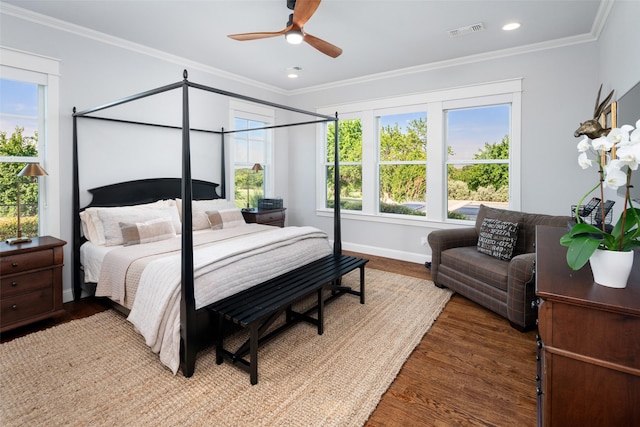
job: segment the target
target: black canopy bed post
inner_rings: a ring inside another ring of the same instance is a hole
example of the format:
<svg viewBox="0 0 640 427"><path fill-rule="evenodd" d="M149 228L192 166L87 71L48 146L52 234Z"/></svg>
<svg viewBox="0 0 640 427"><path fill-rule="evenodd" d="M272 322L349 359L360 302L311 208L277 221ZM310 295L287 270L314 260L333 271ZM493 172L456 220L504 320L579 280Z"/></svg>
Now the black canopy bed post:
<svg viewBox="0 0 640 427"><path fill-rule="evenodd" d="M334 132L334 207L334 255L341 255L342 253L341 234L340 201L340 195L341 187L340 182L339 159L339 129L338 112L335 113Z"/></svg>
<svg viewBox="0 0 640 427"><path fill-rule="evenodd" d="M181 322L180 334L182 339L181 350L184 376L189 377L193 375L195 367L195 361L197 349L195 333L196 317L194 286L192 211L192 196L190 150L189 104L187 77L187 71L185 69L182 89L182 186L181 190L182 196L182 233L181 290L181 308L180 312Z"/></svg>
<svg viewBox="0 0 640 427"><path fill-rule="evenodd" d="M81 298L82 289L83 273L81 269L80 262L81 230L81 225L79 219L80 206L79 185L78 143L77 134L77 124L76 107L73 107L73 178L72 176L74 189L73 196L73 207L74 217L72 230L73 230L73 269L73 297L76 302Z"/></svg>
<svg viewBox="0 0 640 427"><path fill-rule="evenodd" d="M220 196L222 199L226 199L226 168L225 145L225 135L224 126L221 129L221 172L220 183L221 189Z"/></svg>

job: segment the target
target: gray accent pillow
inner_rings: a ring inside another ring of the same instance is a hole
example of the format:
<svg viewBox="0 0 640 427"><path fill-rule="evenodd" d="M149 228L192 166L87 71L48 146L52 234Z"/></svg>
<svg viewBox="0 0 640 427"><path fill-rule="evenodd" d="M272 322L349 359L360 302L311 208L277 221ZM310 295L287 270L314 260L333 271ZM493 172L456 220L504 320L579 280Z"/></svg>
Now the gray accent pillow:
<svg viewBox="0 0 640 427"><path fill-rule="evenodd" d="M501 260L509 260L512 258L518 235L518 224L512 222L504 221L496 219L484 218L481 225L479 235L477 246L478 251Z"/></svg>

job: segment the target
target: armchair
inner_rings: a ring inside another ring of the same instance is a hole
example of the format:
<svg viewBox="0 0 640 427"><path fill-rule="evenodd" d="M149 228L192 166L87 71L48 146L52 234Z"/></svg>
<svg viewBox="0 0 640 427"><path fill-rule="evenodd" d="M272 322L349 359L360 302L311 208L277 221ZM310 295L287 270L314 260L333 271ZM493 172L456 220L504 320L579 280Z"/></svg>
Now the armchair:
<svg viewBox="0 0 640 427"><path fill-rule="evenodd" d="M572 217L526 213L490 207L481 204L474 227L432 231L428 236L428 241L432 251L431 273L435 286L448 288L508 319L511 325L518 330L525 331L535 327L538 309L530 305L535 298L535 229L537 225L545 225L565 227ZM506 260L478 251L478 241L485 218L518 224L513 253Z"/></svg>

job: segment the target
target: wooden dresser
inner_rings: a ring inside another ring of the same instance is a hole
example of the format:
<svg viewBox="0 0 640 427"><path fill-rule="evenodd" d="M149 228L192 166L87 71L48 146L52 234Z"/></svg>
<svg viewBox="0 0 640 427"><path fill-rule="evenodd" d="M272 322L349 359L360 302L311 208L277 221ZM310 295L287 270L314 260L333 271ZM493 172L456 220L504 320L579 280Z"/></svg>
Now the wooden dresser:
<svg viewBox="0 0 640 427"><path fill-rule="evenodd" d="M50 236L32 238L32 242L13 245L2 242L0 248L0 332L2 332L43 319L65 314L62 303L62 283L63 247L66 242Z"/></svg>
<svg viewBox="0 0 640 427"><path fill-rule="evenodd" d="M249 223L256 223L260 224L276 226L280 227L284 227L285 219L285 212L286 208L280 208L276 209L271 209L267 210L263 209L258 209L247 211L243 210L242 213L246 222Z"/></svg>
<svg viewBox="0 0 640 427"><path fill-rule="evenodd" d="M539 226L537 230L536 291L539 298L538 327L538 426L640 426L640 252L636 252L632 274L625 289L608 288L595 283L588 263L581 270L573 271L566 264L566 247L559 245L559 238L567 229Z"/></svg>

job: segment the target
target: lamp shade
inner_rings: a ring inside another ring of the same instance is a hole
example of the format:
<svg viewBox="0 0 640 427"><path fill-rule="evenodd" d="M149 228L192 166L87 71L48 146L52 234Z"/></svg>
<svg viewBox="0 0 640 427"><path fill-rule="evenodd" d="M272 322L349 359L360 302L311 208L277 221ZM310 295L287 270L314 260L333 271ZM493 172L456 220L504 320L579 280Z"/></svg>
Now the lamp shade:
<svg viewBox="0 0 640 427"><path fill-rule="evenodd" d="M23 169L19 172L17 176L45 176L49 174L37 163L27 163Z"/></svg>

